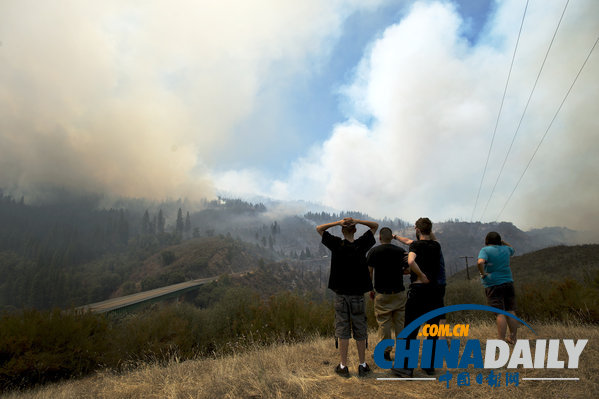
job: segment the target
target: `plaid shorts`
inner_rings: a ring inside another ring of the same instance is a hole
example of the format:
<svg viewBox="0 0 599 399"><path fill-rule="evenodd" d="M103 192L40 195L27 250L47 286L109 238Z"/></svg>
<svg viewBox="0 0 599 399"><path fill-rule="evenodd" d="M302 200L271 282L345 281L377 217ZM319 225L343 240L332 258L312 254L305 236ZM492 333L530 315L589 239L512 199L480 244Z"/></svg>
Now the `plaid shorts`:
<svg viewBox="0 0 599 399"><path fill-rule="evenodd" d="M348 339L352 337L352 331L355 340L359 341L367 339L367 322L365 310L365 301L363 295L341 295L337 294L335 297L334 309L335 307L335 336L342 339Z"/></svg>

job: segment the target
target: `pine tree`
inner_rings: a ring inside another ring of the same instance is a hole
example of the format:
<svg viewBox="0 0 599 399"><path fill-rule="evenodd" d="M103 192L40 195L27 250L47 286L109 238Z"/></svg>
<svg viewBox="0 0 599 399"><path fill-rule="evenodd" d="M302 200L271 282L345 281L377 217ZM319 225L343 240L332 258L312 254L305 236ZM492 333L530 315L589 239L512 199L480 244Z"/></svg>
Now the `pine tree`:
<svg viewBox="0 0 599 399"><path fill-rule="evenodd" d="M157 228L157 233L160 234L164 233L165 229L165 221L162 209L160 209L158 214L157 223L156 230Z"/></svg>
<svg viewBox="0 0 599 399"><path fill-rule="evenodd" d="M182 211L180 207L178 210L176 223L176 227L175 229L176 233L181 234L183 233L184 229L184 223L182 215Z"/></svg>
<svg viewBox="0 0 599 399"><path fill-rule="evenodd" d="M155 235L157 230L157 217L155 214L149 226L149 232L151 235Z"/></svg>
<svg viewBox="0 0 599 399"><path fill-rule="evenodd" d="M188 211L186 214L184 230L186 233L186 234L190 235L189 234L191 230L191 224L190 215Z"/></svg>
<svg viewBox="0 0 599 399"><path fill-rule="evenodd" d="M126 244L128 243L129 233L129 227L128 222L125 217L124 211L121 209L119 213L118 230L118 234L119 240L122 244Z"/></svg>
<svg viewBox="0 0 599 399"><path fill-rule="evenodd" d="M271 232L274 236L275 235L279 233L280 233L280 227L277 222L278 221L274 221L274 222L271 227Z"/></svg>
<svg viewBox="0 0 599 399"><path fill-rule="evenodd" d="M146 210L143 216L142 223L142 235L146 235L150 234L150 220L148 210Z"/></svg>

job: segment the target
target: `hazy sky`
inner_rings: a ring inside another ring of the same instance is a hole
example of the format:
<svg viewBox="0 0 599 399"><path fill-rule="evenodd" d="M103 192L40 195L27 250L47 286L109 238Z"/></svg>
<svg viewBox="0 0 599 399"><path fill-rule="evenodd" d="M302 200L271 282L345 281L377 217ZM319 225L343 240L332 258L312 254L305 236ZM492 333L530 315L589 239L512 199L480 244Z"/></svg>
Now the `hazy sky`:
<svg viewBox="0 0 599 399"><path fill-rule="evenodd" d="M523 112L567 0L530 1L478 203L474 209L526 1L274 0L232 1L45 1L5 0L0 3L0 188L32 198L53 185L80 191L92 190L125 196L192 199L223 194L252 198L259 195L284 200L302 199L337 208L411 220L425 215L436 221L450 219L495 221L544 134L546 138L500 218L524 228L560 225L582 230L599 225L597 172L599 168L599 49L593 52L551 128L546 130L599 34L599 2L595 0L570 0L524 117ZM520 120L521 125L493 196L492 191Z"/></svg>

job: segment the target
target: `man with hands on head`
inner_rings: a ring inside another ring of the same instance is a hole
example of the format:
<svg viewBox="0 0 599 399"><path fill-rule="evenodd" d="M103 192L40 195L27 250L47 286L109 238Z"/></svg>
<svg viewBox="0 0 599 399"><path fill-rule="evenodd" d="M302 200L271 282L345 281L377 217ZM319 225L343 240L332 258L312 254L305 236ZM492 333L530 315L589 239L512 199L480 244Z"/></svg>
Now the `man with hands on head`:
<svg viewBox="0 0 599 399"><path fill-rule="evenodd" d="M335 292L335 335L339 340L340 363L334 371L342 376L349 377L349 371L347 365L347 359L349 340L352 336L356 341L359 359L359 376L366 376L371 370L365 361L365 354L367 335L367 327L364 294L372 290L372 284L366 261L366 253L375 243L374 233L378 230L378 223L347 217L338 221L320 225L315 228L322 237L322 242L331 252L331 265L328 288ZM355 240L356 224L365 225L369 229ZM327 230L336 226L341 226L342 238L330 234Z"/></svg>

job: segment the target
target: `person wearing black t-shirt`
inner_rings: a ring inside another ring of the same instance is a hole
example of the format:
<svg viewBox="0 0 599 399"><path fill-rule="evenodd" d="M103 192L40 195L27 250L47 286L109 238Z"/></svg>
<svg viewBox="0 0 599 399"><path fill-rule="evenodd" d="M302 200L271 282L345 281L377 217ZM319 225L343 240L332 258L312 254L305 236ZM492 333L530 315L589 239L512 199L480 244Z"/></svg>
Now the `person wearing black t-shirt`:
<svg viewBox="0 0 599 399"><path fill-rule="evenodd" d="M406 296L403 280L404 270L407 270L407 255L404 249L391 243L393 236L391 229L387 227L382 227L379 232L379 238L381 245L372 248L368 254L367 261L374 286L374 311L379 328L379 339L394 339L404 327ZM385 360L391 360L390 354L393 347L385 348L384 356Z"/></svg>
<svg viewBox="0 0 599 399"><path fill-rule="evenodd" d="M443 308L445 305L444 301L446 284L446 277L444 257L441 251L440 258L440 270L437 279L436 289L437 293L437 300L438 304L436 308ZM409 247L414 241L414 240L404 237L397 235L393 235L393 239L395 239ZM446 315L439 315L439 324L446 324ZM430 239L438 241L434 233L431 230Z"/></svg>
<svg viewBox="0 0 599 399"><path fill-rule="evenodd" d="M407 325L422 315L439 307L437 284L441 271L441 245L431 237L432 229L432 222L427 218L419 218L415 225L417 240L410 244L408 256L408 263L411 272L410 276L411 284L409 288L406 310L405 323ZM403 368L392 368L393 372L401 376L413 376L413 369L408 368L406 358ZM415 329L405 340L411 340L417 337L418 329ZM432 363L430 368L424 368L425 372L430 375L434 374L434 369ZM429 324L437 324L439 317L430 320ZM436 342L432 346L432 359L434 359ZM435 339L437 337L429 337Z"/></svg>
<svg viewBox="0 0 599 399"><path fill-rule="evenodd" d="M335 335L339 340L340 362L335 371L342 376L349 377L349 371L347 365L347 357L349 340L352 336L356 341L360 365L358 367L359 375L363 376L371 371L365 360L365 352L367 336L367 328L364 297L364 293L372 290L372 285L366 261L366 255L368 251L375 243L374 234L377 230L379 225L375 222L345 218L336 222L320 225L315 228L322 237L322 242L331 252L331 265L328 288L335 292ZM332 235L326 230L335 226L342 226L343 239ZM367 226L369 230L355 240L356 224L361 224Z"/></svg>

